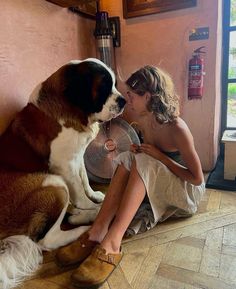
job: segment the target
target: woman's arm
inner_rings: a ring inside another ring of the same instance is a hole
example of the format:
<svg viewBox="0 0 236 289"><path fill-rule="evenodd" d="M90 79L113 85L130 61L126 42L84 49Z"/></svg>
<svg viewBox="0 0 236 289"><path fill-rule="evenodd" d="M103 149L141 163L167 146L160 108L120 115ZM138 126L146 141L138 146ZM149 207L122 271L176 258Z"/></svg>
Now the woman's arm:
<svg viewBox="0 0 236 289"><path fill-rule="evenodd" d="M174 126L174 133L172 134L173 144L177 149L180 153L183 160L186 166L186 167L179 164L166 155L153 145L146 144L142 144L140 148L141 151L152 156L153 157L161 161L165 165L177 176L183 180L187 181L195 185L200 185L204 180L201 164L197 153L194 146L193 138L190 131L186 125Z"/></svg>

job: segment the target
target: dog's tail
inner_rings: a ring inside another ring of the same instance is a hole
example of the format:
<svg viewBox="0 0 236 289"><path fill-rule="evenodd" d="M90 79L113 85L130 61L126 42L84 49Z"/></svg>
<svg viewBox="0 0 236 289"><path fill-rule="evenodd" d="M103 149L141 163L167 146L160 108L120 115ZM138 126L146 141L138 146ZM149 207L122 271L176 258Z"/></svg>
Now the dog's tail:
<svg viewBox="0 0 236 289"><path fill-rule="evenodd" d="M18 235L16 236L12 236L2 240L0 240L0 289L7 289L12 288L18 285L21 281L30 276L38 269L43 260L42 251L39 245L31 240L29 237L22 235Z"/></svg>

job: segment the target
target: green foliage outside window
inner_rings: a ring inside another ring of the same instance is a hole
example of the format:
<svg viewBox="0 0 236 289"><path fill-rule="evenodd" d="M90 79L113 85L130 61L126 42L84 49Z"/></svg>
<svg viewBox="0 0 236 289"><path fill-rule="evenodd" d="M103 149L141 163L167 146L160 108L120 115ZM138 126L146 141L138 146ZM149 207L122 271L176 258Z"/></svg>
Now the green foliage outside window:
<svg viewBox="0 0 236 289"><path fill-rule="evenodd" d="M231 54L235 55L236 53L236 47L230 47L230 54Z"/></svg>
<svg viewBox="0 0 236 289"><path fill-rule="evenodd" d="M236 117L236 104L235 100L231 99L228 99L228 113Z"/></svg>
<svg viewBox="0 0 236 289"><path fill-rule="evenodd" d="M236 99L236 84L232 83L234 84L229 83L228 88L228 98L231 99Z"/></svg>
<svg viewBox="0 0 236 289"><path fill-rule="evenodd" d="M229 115L233 115L231 116L236 117L236 84L234 83L229 83L228 86L228 99L227 103L228 107L228 111Z"/></svg>
<svg viewBox="0 0 236 289"><path fill-rule="evenodd" d="M229 68L228 74L228 78L233 79L231 78L236 78L236 74L235 69L231 68Z"/></svg>
<svg viewBox="0 0 236 289"><path fill-rule="evenodd" d="M231 25L236 25L236 0L231 0Z"/></svg>

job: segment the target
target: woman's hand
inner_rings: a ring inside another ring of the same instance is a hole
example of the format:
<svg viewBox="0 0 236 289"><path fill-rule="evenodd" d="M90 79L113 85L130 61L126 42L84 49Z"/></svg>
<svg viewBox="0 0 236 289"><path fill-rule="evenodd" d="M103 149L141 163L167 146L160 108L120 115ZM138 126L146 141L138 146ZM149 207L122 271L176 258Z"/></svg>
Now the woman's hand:
<svg viewBox="0 0 236 289"><path fill-rule="evenodd" d="M134 153L139 153L140 151L140 146L136 144L131 144L130 147L130 151Z"/></svg>
<svg viewBox="0 0 236 289"><path fill-rule="evenodd" d="M161 160L163 158L163 154L156 146L149 144L144 143L139 147L139 151L147 154L148 155L149 155L158 160Z"/></svg>

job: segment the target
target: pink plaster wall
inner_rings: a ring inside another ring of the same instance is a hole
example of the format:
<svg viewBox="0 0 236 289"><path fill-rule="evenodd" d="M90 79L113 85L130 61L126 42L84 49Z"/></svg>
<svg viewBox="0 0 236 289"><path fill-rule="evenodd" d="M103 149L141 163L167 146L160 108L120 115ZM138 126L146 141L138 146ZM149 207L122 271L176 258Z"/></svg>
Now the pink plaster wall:
<svg viewBox="0 0 236 289"><path fill-rule="evenodd" d="M150 64L157 65L169 72L172 76L175 83L177 92L181 96L182 110L182 116L188 124L194 136L195 140L196 148L199 154L204 170L209 171L214 167L218 153L219 137L220 111L220 75L221 53L221 0L198 0L197 7L133 18L127 20L123 19L122 5L122 1L115 1L101 0L101 8L109 12L109 16L120 16L121 24L121 47L116 49L116 58L120 89L125 92L123 82L132 71L146 64ZM202 100L193 100L189 101L187 98L188 62L193 50L204 45L206 46L206 54L205 58L206 68L206 72L204 88L204 96ZM208 40L195 41L189 42L189 33L194 27L209 27L210 32L210 36Z"/></svg>
<svg viewBox="0 0 236 289"><path fill-rule="evenodd" d="M208 171L213 168L218 154L220 111L220 84L221 42L221 0L198 0L198 6L193 8L185 9L124 20L122 14L122 1L115 1L101 0L101 7L108 11L110 16L121 16L121 48L116 48L117 71L120 89L125 93L123 82L131 72L143 65L148 64L158 65L169 72L172 76L178 93L181 97L182 109L182 116L187 122L195 138L196 147L200 156L204 170ZM95 55L93 32L94 26L94 21L83 18L70 12L66 9L42 0L9 0L0 2L0 37L1 41L0 50L0 75L1 79L0 92L0 133L4 129L16 111L20 110L26 103L31 92L36 84L43 80L60 66L72 59L81 59ZM203 100L187 101L187 87L188 61L193 50L202 45L206 46L207 53L205 58L206 64L205 90ZM192 28L210 26L210 40L188 42L189 32Z"/></svg>
<svg viewBox="0 0 236 289"><path fill-rule="evenodd" d="M0 132L2 132L16 111L20 110L26 103L31 92L36 85L47 77L58 68L72 59L81 59L95 55L93 32L95 21L83 18L70 12L66 9L42 0L5 0L0 3L0 73L1 84L0 85Z"/></svg>

